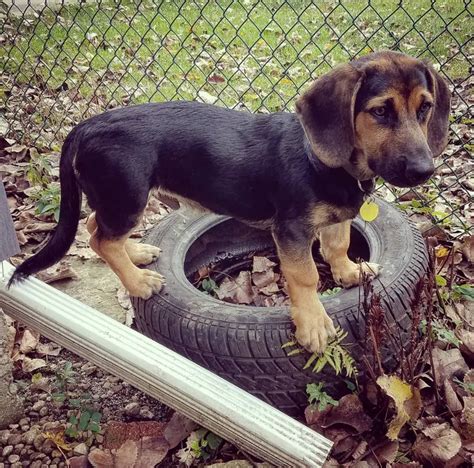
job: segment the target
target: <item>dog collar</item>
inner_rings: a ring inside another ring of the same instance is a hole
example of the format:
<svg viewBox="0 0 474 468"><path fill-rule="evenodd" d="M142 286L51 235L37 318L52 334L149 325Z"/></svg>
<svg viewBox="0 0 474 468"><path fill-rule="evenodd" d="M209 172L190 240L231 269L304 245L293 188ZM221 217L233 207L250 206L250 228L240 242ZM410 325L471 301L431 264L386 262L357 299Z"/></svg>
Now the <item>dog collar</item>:
<svg viewBox="0 0 474 468"><path fill-rule="evenodd" d="M357 180L357 183L359 188L364 194L366 196L370 195L374 190L375 188L375 178L365 180L361 181L362 180Z"/></svg>

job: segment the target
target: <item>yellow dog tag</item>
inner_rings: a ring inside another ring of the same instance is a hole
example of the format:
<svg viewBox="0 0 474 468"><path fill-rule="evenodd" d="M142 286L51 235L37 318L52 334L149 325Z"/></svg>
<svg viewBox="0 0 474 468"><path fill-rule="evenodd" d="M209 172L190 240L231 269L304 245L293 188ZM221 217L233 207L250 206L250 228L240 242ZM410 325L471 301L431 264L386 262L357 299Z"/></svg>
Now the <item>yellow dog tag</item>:
<svg viewBox="0 0 474 468"><path fill-rule="evenodd" d="M362 205L360 209L359 213L362 219L367 222L371 222L375 220L377 217L379 213L379 206L373 201L369 199L366 199Z"/></svg>

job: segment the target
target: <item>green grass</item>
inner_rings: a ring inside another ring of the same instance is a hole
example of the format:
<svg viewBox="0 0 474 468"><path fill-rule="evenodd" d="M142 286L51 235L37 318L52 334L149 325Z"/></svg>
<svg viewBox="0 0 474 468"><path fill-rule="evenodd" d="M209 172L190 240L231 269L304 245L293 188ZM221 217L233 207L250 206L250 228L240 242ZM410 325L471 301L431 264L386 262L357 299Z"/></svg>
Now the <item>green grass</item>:
<svg viewBox="0 0 474 468"><path fill-rule="evenodd" d="M370 8L367 1L331 1L311 2L291 0L286 3L269 0L264 3L252 0L235 3L227 1L161 2L148 0L140 2L126 0L121 2L103 1L99 10L95 4L62 7L58 12L46 9L36 18L9 17L14 37L4 48L3 69L20 83L31 83L49 89L77 89L83 98L88 99L95 95L103 102L112 101L112 105L176 99L194 99L200 89L217 97L221 104L229 106L242 102L253 111L265 109L272 111L285 109L307 81L326 71L334 64L345 61L352 55L358 55L382 48L395 48L416 56L423 56L439 62L452 79L469 75L468 63L461 54L455 54L456 41L464 45L472 30L471 14L462 0L444 0L435 2L433 9L429 0L405 2L401 9L398 1L372 1ZM213 73L224 81L215 83L207 80Z"/></svg>

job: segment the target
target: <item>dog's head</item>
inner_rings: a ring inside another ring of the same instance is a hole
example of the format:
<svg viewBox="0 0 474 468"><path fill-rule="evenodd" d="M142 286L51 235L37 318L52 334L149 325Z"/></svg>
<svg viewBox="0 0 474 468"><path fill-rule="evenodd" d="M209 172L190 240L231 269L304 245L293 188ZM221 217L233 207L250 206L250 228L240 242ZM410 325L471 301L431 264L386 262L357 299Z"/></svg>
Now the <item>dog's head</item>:
<svg viewBox="0 0 474 468"><path fill-rule="evenodd" d="M445 82L433 68L424 62L399 53L386 51L368 55L345 65L340 66L316 80L298 100L296 106L298 116L315 154L322 162L331 167L343 167L356 177L362 180L378 175L394 185L405 187L417 185L427 180L434 171L433 156L439 155L446 146L450 105L450 92Z"/></svg>

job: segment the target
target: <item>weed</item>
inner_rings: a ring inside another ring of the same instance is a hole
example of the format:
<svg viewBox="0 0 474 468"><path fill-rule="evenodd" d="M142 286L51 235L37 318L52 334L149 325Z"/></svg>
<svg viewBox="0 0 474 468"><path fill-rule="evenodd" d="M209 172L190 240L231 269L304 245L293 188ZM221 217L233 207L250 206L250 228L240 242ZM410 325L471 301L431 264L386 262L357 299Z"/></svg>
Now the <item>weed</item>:
<svg viewBox="0 0 474 468"><path fill-rule="evenodd" d="M353 358L342 343L347 336L347 332L344 332L339 326L336 330L336 335L333 340L329 342L326 348L322 354L313 353L308 360L303 368L306 369L313 365L313 372L318 373L322 371L327 364L332 368L338 376L343 370L347 377L357 377L358 371ZM305 350L299 346L297 348L288 352L287 355L290 356L296 355L301 353ZM293 346L298 346L297 341L291 341L284 344L282 348Z"/></svg>
<svg viewBox="0 0 474 468"><path fill-rule="evenodd" d="M216 282L211 278L204 278L198 288L210 295L212 296L216 296L216 292L218 288L218 286Z"/></svg>
<svg viewBox="0 0 474 468"><path fill-rule="evenodd" d="M187 466L191 466L196 460L208 461L215 456L220 446L222 445L223 439L204 428L201 428L191 433L186 441L186 446L178 451L177 455L179 459L179 461Z"/></svg>
<svg viewBox="0 0 474 468"><path fill-rule="evenodd" d="M330 405L334 406L338 406L339 402L335 400L329 395L323 391L323 383L321 382L317 384L313 383L307 384L306 391L308 395L308 402L312 405L316 406L319 411L323 411Z"/></svg>
<svg viewBox="0 0 474 468"><path fill-rule="evenodd" d="M474 383L472 382L464 382L460 380L456 377L454 377L453 380L453 382L460 386L468 393L472 396L474 396Z"/></svg>
<svg viewBox="0 0 474 468"><path fill-rule="evenodd" d="M35 212L39 215L52 215L57 223L59 221L60 199L60 188L58 184L52 184L47 187L40 189L30 195L30 198L35 202L36 206Z"/></svg>
<svg viewBox="0 0 474 468"><path fill-rule="evenodd" d="M432 338L446 343L451 345L455 347L459 347L462 343L460 339L456 337L455 332L439 319L434 319L431 324ZM427 334L427 321L423 320L420 325L421 330L423 334Z"/></svg>
<svg viewBox="0 0 474 468"><path fill-rule="evenodd" d="M95 434L101 431L100 422L102 416L100 412L95 411L92 404L92 397L88 394L74 395L74 399L69 389L75 381L75 372L70 361L67 361L64 365L55 375L54 387L55 391L52 395L53 400L59 403L64 403L74 410L70 416L64 434L69 437L76 439L81 437L81 432L89 431Z"/></svg>

